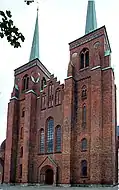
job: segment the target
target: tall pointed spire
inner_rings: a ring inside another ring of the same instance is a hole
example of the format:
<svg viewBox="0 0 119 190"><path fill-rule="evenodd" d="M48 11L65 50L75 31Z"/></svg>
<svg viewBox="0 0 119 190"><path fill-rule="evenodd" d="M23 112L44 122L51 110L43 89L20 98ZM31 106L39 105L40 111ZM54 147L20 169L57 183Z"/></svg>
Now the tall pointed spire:
<svg viewBox="0 0 119 190"><path fill-rule="evenodd" d="M29 61L31 61L37 58L39 59L39 33L38 18L38 7L37 9L37 14L35 26L34 34L32 44L31 50L30 57Z"/></svg>
<svg viewBox="0 0 119 190"><path fill-rule="evenodd" d="M97 29L97 22L96 15L95 4L95 0L88 0L87 15L86 21L85 34L87 34L96 29Z"/></svg>

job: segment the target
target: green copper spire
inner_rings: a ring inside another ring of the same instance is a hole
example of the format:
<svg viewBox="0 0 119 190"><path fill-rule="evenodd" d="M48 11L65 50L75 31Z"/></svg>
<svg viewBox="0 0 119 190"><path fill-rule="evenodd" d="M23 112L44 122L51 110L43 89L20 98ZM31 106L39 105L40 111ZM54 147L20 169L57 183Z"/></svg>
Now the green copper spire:
<svg viewBox="0 0 119 190"><path fill-rule="evenodd" d="M37 10L37 14L35 26L34 34L33 38L31 51L30 56L29 62L30 61L31 61L37 58L39 59L39 33L38 18L38 8Z"/></svg>
<svg viewBox="0 0 119 190"><path fill-rule="evenodd" d="M96 29L97 29L97 25L96 14L95 5L95 1L93 0L88 0L87 16L86 21L85 34L87 34Z"/></svg>

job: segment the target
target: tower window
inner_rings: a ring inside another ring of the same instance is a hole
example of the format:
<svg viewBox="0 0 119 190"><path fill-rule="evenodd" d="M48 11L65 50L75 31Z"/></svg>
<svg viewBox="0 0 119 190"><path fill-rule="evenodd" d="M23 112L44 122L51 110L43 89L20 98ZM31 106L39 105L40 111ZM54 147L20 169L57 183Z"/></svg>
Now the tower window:
<svg viewBox="0 0 119 190"><path fill-rule="evenodd" d="M21 147L20 152L20 156L22 159L23 155L23 147Z"/></svg>
<svg viewBox="0 0 119 190"><path fill-rule="evenodd" d="M45 85L46 85L46 81L45 77L43 77L41 83L41 90L43 90Z"/></svg>
<svg viewBox="0 0 119 190"><path fill-rule="evenodd" d="M42 128L40 131L40 153L44 153L45 148L44 150L45 147L44 146L44 130Z"/></svg>
<svg viewBox="0 0 119 190"><path fill-rule="evenodd" d="M82 91L82 93L81 97L82 95L82 100L86 99L87 97L87 91L86 86L83 86Z"/></svg>
<svg viewBox="0 0 119 190"><path fill-rule="evenodd" d="M56 152L60 152L61 150L61 126L57 126L56 129Z"/></svg>
<svg viewBox="0 0 119 190"><path fill-rule="evenodd" d="M24 117L25 115L25 108L23 108L22 111L22 115L20 116Z"/></svg>
<svg viewBox="0 0 119 190"><path fill-rule="evenodd" d="M83 140L82 138L81 145L81 149L82 151L86 151L87 149L87 139L85 137Z"/></svg>
<svg viewBox="0 0 119 190"><path fill-rule="evenodd" d="M85 48L81 51L80 56L80 69L82 69L89 66L89 50L86 48Z"/></svg>
<svg viewBox="0 0 119 190"><path fill-rule="evenodd" d="M82 160L81 163L81 173L82 177L87 177L87 161L86 160Z"/></svg>
<svg viewBox="0 0 119 190"><path fill-rule="evenodd" d="M23 127L21 127L20 136L21 139L23 139Z"/></svg>
<svg viewBox="0 0 119 190"><path fill-rule="evenodd" d="M47 123L47 151L48 153L52 153L53 152L53 148L54 136L54 120L51 118L50 118Z"/></svg>
<svg viewBox="0 0 119 190"><path fill-rule="evenodd" d="M19 177L22 178L22 164L20 164L19 171Z"/></svg>
<svg viewBox="0 0 119 190"><path fill-rule="evenodd" d="M29 79L28 75L26 75L23 77L22 84L22 89L23 91L28 90L29 86Z"/></svg>
<svg viewBox="0 0 119 190"><path fill-rule="evenodd" d="M86 105L84 103L82 110L82 127L85 128L86 124Z"/></svg>

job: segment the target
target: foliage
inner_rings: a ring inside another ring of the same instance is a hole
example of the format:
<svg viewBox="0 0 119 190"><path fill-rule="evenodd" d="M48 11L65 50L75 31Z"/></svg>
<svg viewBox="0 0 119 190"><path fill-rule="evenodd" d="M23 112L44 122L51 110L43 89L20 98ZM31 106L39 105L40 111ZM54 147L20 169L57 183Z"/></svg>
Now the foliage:
<svg viewBox="0 0 119 190"><path fill-rule="evenodd" d="M20 33L18 28L15 26L14 25L14 24L11 18L12 18L11 12L7 10L5 11L7 12L0 11L0 15L2 18L0 22L0 37L3 38L6 36L7 37L7 41L15 48L21 47L21 42L24 42L25 38L22 33Z"/></svg>

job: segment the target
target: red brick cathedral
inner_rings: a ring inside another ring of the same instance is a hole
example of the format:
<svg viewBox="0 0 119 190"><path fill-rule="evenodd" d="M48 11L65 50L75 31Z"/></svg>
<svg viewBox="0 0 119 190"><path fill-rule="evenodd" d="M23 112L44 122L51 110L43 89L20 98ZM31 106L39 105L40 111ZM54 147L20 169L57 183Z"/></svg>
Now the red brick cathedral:
<svg viewBox="0 0 119 190"><path fill-rule="evenodd" d="M60 184L64 185L93 184L113 184L117 183L117 159L116 136L116 89L114 81L114 73L111 64L111 50L105 26L97 28L95 5L94 0L89 0L88 4L85 35L69 44L70 54L70 60L68 66L66 78L63 85L54 77L40 61L39 54L38 12L37 15L31 51L30 58L28 63L16 69L14 73L14 86L10 101L8 105L7 130L4 164L4 183L32 183L56 185Z"/></svg>

